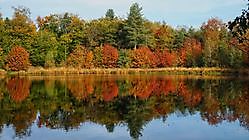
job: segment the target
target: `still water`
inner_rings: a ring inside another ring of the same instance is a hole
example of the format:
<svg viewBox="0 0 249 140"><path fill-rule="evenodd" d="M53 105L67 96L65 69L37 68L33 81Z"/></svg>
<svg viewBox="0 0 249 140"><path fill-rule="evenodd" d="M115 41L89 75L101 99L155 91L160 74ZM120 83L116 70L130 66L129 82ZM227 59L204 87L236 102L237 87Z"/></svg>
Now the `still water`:
<svg viewBox="0 0 249 140"><path fill-rule="evenodd" d="M154 139L158 140L173 139L181 139L190 140L197 139L208 140L212 139L237 140L249 140L249 80L246 78L222 77L199 77L179 76L151 75L93 75L56 77L46 76L40 77L36 76L28 77L11 77L0 79L0 140L22 139L29 140L85 140L100 139L104 140L117 139Z"/></svg>

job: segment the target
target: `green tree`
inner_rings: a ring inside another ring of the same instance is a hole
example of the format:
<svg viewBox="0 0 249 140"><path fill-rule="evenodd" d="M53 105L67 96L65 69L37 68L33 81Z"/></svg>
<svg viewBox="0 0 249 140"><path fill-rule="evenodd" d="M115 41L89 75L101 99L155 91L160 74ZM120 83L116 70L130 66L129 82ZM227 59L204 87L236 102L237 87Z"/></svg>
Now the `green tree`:
<svg viewBox="0 0 249 140"><path fill-rule="evenodd" d="M4 43L3 47L4 51L9 52L11 48L11 46L15 46L18 45L22 46L28 50L30 50L33 42L34 37L36 34L36 28L33 22L31 21L30 16L30 10L27 8L23 7L19 7L17 8L13 8L14 10L14 14L12 19L11 20L7 19L5 21L5 28L4 37L6 37Z"/></svg>
<svg viewBox="0 0 249 140"><path fill-rule="evenodd" d="M125 33L125 42L124 46L130 48L138 48L136 47L140 45L144 45L148 46L147 38L148 38L150 34L149 35L149 30L146 29L144 23L145 21L143 17L142 11L142 7L140 7L138 3L135 3L131 5L129 14L128 15L128 19L127 19L125 24L123 28L123 29Z"/></svg>
<svg viewBox="0 0 249 140"><path fill-rule="evenodd" d="M113 9L108 9L105 15L105 18L114 19L115 18L115 14Z"/></svg>
<svg viewBox="0 0 249 140"><path fill-rule="evenodd" d="M42 30L38 32L36 37L35 40L34 44L30 53L30 59L33 66L40 66L44 67L45 66L49 67L54 65L56 63L52 64L52 62L55 62L55 58L57 55L57 49L58 49L60 45L59 42L58 42L55 34L47 31L42 31Z"/></svg>
<svg viewBox="0 0 249 140"><path fill-rule="evenodd" d="M170 50L174 47L173 45L175 38L175 33L172 27L169 26L164 23L165 24L159 25L158 26L154 31L154 35L156 40L156 48L162 50L166 49L166 48Z"/></svg>
<svg viewBox="0 0 249 140"><path fill-rule="evenodd" d="M107 18L102 18L100 19L91 21L91 22L87 24L86 31L86 41L87 46L93 47L102 46L105 44L109 44L113 46L117 46L118 44L118 33L120 26L122 23L123 22L119 19L114 19L110 20Z"/></svg>

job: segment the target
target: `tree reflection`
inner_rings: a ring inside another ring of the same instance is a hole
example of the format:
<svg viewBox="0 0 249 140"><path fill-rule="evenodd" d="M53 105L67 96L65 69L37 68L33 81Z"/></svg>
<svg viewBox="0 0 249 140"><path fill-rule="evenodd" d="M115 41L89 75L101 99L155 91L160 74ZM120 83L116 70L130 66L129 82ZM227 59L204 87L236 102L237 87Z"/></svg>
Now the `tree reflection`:
<svg viewBox="0 0 249 140"><path fill-rule="evenodd" d="M7 88L10 95L12 99L16 102L21 102L29 96L31 81L26 78L12 78L7 81Z"/></svg>
<svg viewBox="0 0 249 140"><path fill-rule="evenodd" d="M97 124L105 126L108 132L115 132L116 125L123 125L127 126L131 137L137 140L142 134L143 128L152 120L156 118L161 118L165 121L169 115L176 112L180 112L184 115L199 112L203 120L208 122L211 125L217 125L225 120L230 122L238 120L242 126L249 130L249 89L247 80L197 79L161 76L142 76L114 77L94 76L89 75L80 77L49 78L15 77L3 80L0 83L1 90L0 91L0 134L4 125L13 126L17 136L27 136L31 135L31 126L35 120L38 127L44 127L52 129L62 129L69 131L72 129L77 129L85 122L93 122Z"/></svg>

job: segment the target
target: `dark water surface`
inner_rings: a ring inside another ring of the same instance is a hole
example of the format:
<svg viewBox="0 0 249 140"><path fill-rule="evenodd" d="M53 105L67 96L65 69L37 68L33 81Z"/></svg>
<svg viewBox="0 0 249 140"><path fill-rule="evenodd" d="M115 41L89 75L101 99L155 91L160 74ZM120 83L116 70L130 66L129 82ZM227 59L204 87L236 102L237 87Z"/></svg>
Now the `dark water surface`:
<svg viewBox="0 0 249 140"><path fill-rule="evenodd" d="M7 140L17 139L38 140L76 140L99 139L103 140L116 139L153 139L157 140L174 139L178 139L191 140L196 139L209 140L213 139L226 140L249 140L249 80L245 78L217 77L197 77L177 76L155 75L92 75L83 75L85 76L56 77L50 76L38 77L16 77L0 79L0 140Z"/></svg>

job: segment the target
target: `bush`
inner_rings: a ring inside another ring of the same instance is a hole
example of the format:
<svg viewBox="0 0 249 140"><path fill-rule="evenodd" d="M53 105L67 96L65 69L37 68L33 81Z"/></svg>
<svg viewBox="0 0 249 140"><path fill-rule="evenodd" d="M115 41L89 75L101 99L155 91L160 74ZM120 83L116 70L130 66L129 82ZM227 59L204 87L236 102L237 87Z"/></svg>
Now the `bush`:
<svg viewBox="0 0 249 140"><path fill-rule="evenodd" d="M69 55L67 59L66 64L68 66L70 66L78 68L92 68L93 66L93 55L92 51L87 50L85 47L81 46L77 46L74 51L70 54Z"/></svg>
<svg viewBox="0 0 249 140"><path fill-rule="evenodd" d="M169 52L168 49L164 49L163 51L159 50L156 51L156 53L158 57L159 60L158 65L160 67L170 67L176 65L177 65L177 56L175 52Z"/></svg>
<svg viewBox="0 0 249 140"><path fill-rule="evenodd" d="M26 70L30 64L29 61L29 54L23 47L17 46L15 47L13 47L9 53L6 60L6 69L8 70L17 71L22 70Z"/></svg>
<svg viewBox="0 0 249 140"><path fill-rule="evenodd" d="M158 57L147 47L140 47L140 48L133 50L131 55L132 65L133 68L142 68L157 67L158 63Z"/></svg>
<svg viewBox="0 0 249 140"><path fill-rule="evenodd" d="M109 45L105 45L102 50L102 58L103 64L105 68L115 68L117 66L118 56L118 50L115 48Z"/></svg>

